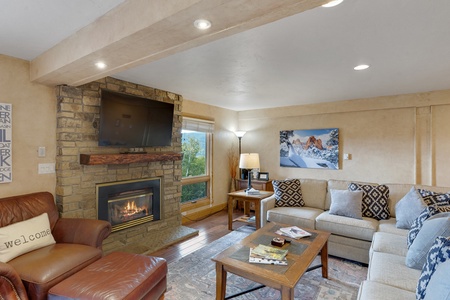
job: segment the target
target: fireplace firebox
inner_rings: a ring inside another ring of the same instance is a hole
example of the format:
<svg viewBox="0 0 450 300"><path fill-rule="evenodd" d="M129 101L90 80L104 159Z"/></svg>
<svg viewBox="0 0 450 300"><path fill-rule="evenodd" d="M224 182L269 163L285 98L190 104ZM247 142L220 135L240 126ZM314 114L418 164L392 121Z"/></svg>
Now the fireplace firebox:
<svg viewBox="0 0 450 300"><path fill-rule="evenodd" d="M113 232L148 222L160 220L161 212L161 178L152 178L146 179L96 184L97 204L97 209L98 219L105 220L111 223Z"/></svg>

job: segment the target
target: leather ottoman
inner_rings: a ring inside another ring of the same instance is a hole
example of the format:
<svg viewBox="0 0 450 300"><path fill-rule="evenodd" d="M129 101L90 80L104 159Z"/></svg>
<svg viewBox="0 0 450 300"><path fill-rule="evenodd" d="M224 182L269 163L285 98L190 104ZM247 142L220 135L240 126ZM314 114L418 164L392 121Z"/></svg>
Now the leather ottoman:
<svg viewBox="0 0 450 300"><path fill-rule="evenodd" d="M87 299L91 300L98 299L152 299L164 299L164 295L167 285L167 264L165 259L156 257L134 254L119 252L114 252L100 259L51 288L48 295L48 299L52 300L59 299Z"/></svg>

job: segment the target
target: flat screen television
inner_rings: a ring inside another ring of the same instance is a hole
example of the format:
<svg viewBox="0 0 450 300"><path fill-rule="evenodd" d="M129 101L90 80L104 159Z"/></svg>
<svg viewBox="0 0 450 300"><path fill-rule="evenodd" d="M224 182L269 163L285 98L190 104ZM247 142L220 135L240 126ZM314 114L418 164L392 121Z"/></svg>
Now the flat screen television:
<svg viewBox="0 0 450 300"><path fill-rule="evenodd" d="M174 104L168 103L110 91L102 89L101 94L99 134L98 146L125 147L129 148L142 147L170 146L172 139L172 132L174 112Z"/></svg>

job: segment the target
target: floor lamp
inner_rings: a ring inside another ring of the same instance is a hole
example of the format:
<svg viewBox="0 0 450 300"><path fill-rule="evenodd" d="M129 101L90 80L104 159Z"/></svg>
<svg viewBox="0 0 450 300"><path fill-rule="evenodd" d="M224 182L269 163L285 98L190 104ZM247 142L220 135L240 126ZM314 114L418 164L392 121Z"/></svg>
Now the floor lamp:
<svg viewBox="0 0 450 300"><path fill-rule="evenodd" d="M241 154L241 140L243 136L244 136L246 132L244 131L239 131L241 130L234 132L237 137L238 137L239 143L239 158ZM245 179L241 171L241 168L239 172L239 176L241 179Z"/></svg>
<svg viewBox="0 0 450 300"><path fill-rule="evenodd" d="M247 191L249 191L252 187L251 183L252 173L252 169L259 168L260 168L259 155L258 153L242 153L244 154L240 154L240 157L239 168L248 170L248 186L246 190Z"/></svg>

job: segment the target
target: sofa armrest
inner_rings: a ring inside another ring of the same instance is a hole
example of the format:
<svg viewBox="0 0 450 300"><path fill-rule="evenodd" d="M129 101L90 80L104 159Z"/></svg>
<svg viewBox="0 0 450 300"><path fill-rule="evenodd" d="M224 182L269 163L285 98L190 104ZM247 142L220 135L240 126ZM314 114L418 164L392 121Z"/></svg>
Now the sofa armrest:
<svg viewBox="0 0 450 300"><path fill-rule="evenodd" d="M0 262L0 299L5 299L24 300L28 299L27 293L25 288L20 277L13 267L6 263Z"/></svg>
<svg viewBox="0 0 450 300"><path fill-rule="evenodd" d="M275 208L275 195L273 195L269 197L262 200L261 201L260 205L261 227L263 227L267 222L267 211L271 209Z"/></svg>
<svg viewBox="0 0 450 300"><path fill-rule="evenodd" d="M99 249L102 249L103 240L108 237L111 232L111 225L108 221L89 219L67 218L60 218L57 222L52 232L53 235L57 243L66 243L81 244L95 247Z"/></svg>

